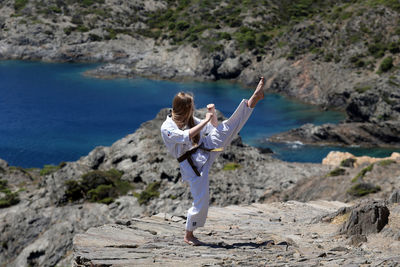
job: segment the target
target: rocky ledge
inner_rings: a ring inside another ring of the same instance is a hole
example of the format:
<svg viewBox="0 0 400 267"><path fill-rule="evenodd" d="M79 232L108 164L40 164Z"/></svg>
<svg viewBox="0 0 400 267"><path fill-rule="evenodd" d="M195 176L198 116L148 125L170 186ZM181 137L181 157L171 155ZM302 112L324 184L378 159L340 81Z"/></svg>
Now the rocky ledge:
<svg viewBox="0 0 400 267"><path fill-rule="evenodd" d="M198 231L198 237L205 243L201 246L193 247L185 244L182 239L184 232L184 218L173 216L163 213L148 217L127 220L90 229L85 233L74 236L74 266L228 266L294 266L327 265L331 266L354 265L381 265L393 266L400 261L399 251L400 247L400 228L398 222L400 211L399 206L389 206L390 210L383 204L375 202L364 203L356 207L352 207L340 202L314 201L307 203L291 201L284 203L256 204L245 206L211 207L206 226Z"/></svg>
<svg viewBox="0 0 400 267"><path fill-rule="evenodd" d="M298 128L293 129L286 132L275 135L269 138L269 141L274 142L292 142L299 141L304 144L321 145L351 146L355 145L365 147L400 147L400 121L386 121L388 122L370 123L353 122L347 123L340 123L336 125L332 124L326 124L318 126L311 124L306 124Z"/></svg>

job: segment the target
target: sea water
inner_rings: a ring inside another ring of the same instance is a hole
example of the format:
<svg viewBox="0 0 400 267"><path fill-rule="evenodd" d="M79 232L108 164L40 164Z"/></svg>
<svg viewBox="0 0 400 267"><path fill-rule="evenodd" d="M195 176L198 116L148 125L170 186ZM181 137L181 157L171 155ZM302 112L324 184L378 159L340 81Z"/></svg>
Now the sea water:
<svg viewBox="0 0 400 267"><path fill-rule="evenodd" d="M170 107L173 96L180 91L189 91L194 94L197 108L205 107L208 103L213 103L226 117L232 113L242 98L248 98L253 91L228 82L177 82L143 79L145 78L103 80L84 76L83 72L97 66L93 64L64 64L18 61L0 61L0 157L10 164L25 167L41 167L45 164L57 164L63 161L74 161L87 154L97 146L108 146L119 139L135 131L143 122L153 119L161 108ZM311 162L319 162L332 150L348 151L352 153L384 156L391 155L392 149L372 149L308 146L299 143L273 144L266 141L269 136L308 123L321 124L329 122L336 123L345 118L345 113L334 111L323 111L316 107L289 100L276 94L268 94L255 110L241 133L243 141L251 145L272 148L276 157L288 161Z"/></svg>

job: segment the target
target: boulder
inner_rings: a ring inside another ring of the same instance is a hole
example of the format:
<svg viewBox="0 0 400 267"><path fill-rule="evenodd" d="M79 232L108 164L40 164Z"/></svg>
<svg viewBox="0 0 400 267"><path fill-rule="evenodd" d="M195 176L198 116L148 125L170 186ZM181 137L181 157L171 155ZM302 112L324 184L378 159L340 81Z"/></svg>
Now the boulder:
<svg viewBox="0 0 400 267"><path fill-rule="evenodd" d="M346 110L348 116L351 121L364 122L369 121L370 119L373 115L376 110L378 101L379 101L379 96L375 94L371 93L369 94L364 94L353 98L347 107Z"/></svg>
<svg viewBox="0 0 400 267"><path fill-rule="evenodd" d="M230 79L238 77L243 69L247 67L251 62L251 60L247 58L243 57L238 57L234 58L227 58L221 65L218 69L217 72L218 78Z"/></svg>
<svg viewBox="0 0 400 267"><path fill-rule="evenodd" d="M4 171L8 167L8 163L4 160L0 159L0 172Z"/></svg>
<svg viewBox="0 0 400 267"><path fill-rule="evenodd" d="M389 203L400 203L400 190L398 190L394 191L390 196L389 199Z"/></svg>
<svg viewBox="0 0 400 267"><path fill-rule="evenodd" d="M400 162L400 153L394 152L392 153L390 157L380 158L371 157L367 156L363 156L357 157L350 153L348 152L332 151L322 160L322 164L327 165L338 166L342 164L342 162L346 165L345 160L350 159L354 159L353 166L343 166L346 167L354 167L363 166L371 164L382 161L389 161L394 163L396 162Z"/></svg>
<svg viewBox="0 0 400 267"><path fill-rule="evenodd" d="M345 234L349 236L358 235L367 235L371 233L379 233L385 226L388 222L389 217L390 213L389 210L383 202L371 201L362 203L353 209L350 214L349 218L342 226L339 231L340 234Z"/></svg>

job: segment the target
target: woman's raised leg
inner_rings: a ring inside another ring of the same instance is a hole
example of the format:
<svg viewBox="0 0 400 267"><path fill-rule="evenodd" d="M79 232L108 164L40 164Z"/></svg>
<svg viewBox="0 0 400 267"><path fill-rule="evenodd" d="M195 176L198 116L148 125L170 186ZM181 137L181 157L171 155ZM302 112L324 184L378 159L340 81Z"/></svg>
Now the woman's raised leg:
<svg viewBox="0 0 400 267"><path fill-rule="evenodd" d="M212 131L209 134L205 139L205 146L210 149L221 147L226 147L239 132L247 121L251 114L255 106L260 100L264 98L263 88L264 84L264 78L261 78L259 83L255 91L249 100L242 100L239 105L231 116L220 124Z"/></svg>

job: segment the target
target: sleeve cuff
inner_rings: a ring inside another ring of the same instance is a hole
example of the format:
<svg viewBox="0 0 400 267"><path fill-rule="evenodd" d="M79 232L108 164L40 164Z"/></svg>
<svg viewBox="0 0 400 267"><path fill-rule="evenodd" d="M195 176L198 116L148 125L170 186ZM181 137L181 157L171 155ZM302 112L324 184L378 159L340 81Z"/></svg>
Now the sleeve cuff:
<svg viewBox="0 0 400 267"><path fill-rule="evenodd" d="M191 145L191 139L190 141L189 133L190 129L187 129L183 131L183 138L185 143L189 144L190 143Z"/></svg>

